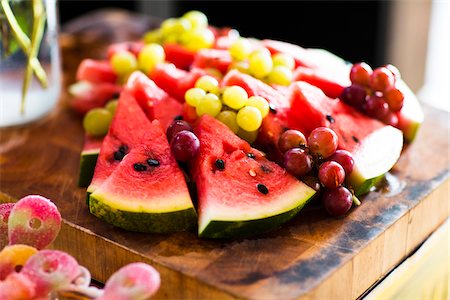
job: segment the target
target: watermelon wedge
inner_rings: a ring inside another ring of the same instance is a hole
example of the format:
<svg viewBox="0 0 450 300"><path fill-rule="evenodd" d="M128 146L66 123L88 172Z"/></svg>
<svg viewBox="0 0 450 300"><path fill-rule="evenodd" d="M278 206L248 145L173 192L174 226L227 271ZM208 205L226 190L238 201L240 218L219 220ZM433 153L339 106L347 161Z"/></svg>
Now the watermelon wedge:
<svg viewBox="0 0 450 300"><path fill-rule="evenodd" d="M157 119L165 130L176 117L182 115L183 111L183 104L170 96L163 90L157 86L154 82L141 72L137 71L130 75L125 88L133 93L134 96L146 113L147 117L151 120Z"/></svg>
<svg viewBox="0 0 450 300"><path fill-rule="evenodd" d="M404 95L404 103L402 108L397 114L399 122L398 127L403 132L404 136L406 142L411 143L415 138L417 134L420 127L424 120L424 114L419 102L415 95L403 80L396 80L396 87L402 91Z"/></svg>
<svg viewBox="0 0 450 300"><path fill-rule="evenodd" d="M90 212L99 218L115 226L128 230L142 232L165 232L191 229L195 226L196 214L183 175L170 151L165 134L158 121L150 122L131 93L124 91L120 97L118 107L108 133L103 142L92 182L88 189L89 194L89 206ZM158 161L159 165L155 166L148 163L149 159Z"/></svg>
<svg viewBox="0 0 450 300"><path fill-rule="evenodd" d="M277 227L294 217L315 193L315 191L296 179L276 164L266 159L261 152L253 148L245 141L236 136L228 127L212 117L205 115L199 119L195 132L201 143L200 152L192 163L192 174L197 186L199 207L199 236L210 238L234 238L263 232Z"/></svg>
<svg viewBox="0 0 450 300"><path fill-rule="evenodd" d="M86 134L85 136L83 148L80 157L79 177L78 184L79 187L87 187L90 183L93 176L96 163L100 150L102 144L103 138L96 137L92 137Z"/></svg>
<svg viewBox="0 0 450 300"><path fill-rule="evenodd" d="M403 137L401 131L364 115L342 101L326 97L321 90L305 82L297 82L291 85L291 99L292 107L289 113L291 117L297 120L297 128L307 135L316 127L324 126L329 127L335 131L339 139L339 147L352 153L355 160L355 166L348 179L348 183L354 190L357 196L367 193L373 185L381 179L385 173L389 171L398 160L403 146Z"/></svg>

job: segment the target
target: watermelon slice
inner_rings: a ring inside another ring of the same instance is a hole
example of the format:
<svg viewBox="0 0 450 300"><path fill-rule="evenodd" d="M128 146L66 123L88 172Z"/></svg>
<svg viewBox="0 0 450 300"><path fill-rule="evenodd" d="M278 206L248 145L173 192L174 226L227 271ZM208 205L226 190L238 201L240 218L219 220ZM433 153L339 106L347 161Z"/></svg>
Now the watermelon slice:
<svg viewBox="0 0 450 300"><path fill-rule="evenodd" d="M406 84L403 80L396 80L396 87L402 91L404 95L404 103L402 108L397 114L399 122L398 127L403 132L406 142L411 143L415 138L420 127L424 120L424 114L422 109L418 100L414 94Z"/></svg>
<svg viewBox="0 0 450 300"><path fill-rule="evenodd" d="M107 82L93 83L86 81L78 81L77 83L73 84L69 87L69 93L74 97L71 101L70 104L75 111L82 115L86 114L90 110L94 108L103 107L110 99L117 98L121 91L121 87L115 84Z"/></svg>
<svg viewBox="0 0 450 300"><path fill-rule="evenodd" d="M111 66L108 61L99 61L91 59L84 59L80 64L77 71L76 76L77 81L88 81L94 83L100 83L105 82L112 83L116 83L118 77L113 70Z"/></svg>
<svg viewBox="0 0 450 300"><path fill-rule="evenodd" d="M156 66L149 76L157 85L172 97L178 100L179 102L184 103L185 99L184 98L186 91L194 86L197 79L206 74L206 71L198 68L194 68L190 71L185 71L177 68L172 64L161 64Z"/></svg>
<svg viewBox="0 0 450 300"><path fill-rule="evenodd" d="M296 63L296 67L301 66L309 68L318 68L318 62L314 59L315 57L309 53L306 49L297 45L291 44L286 42L271 40L263 40L261 44L270 51L272 55L278 53L282 53L287 54L293 57Z"/></svg>
<svg viewBox="0 0 450 300"><path fill-rule="evenodd" d="M165 134L158 121L149 122L133 96L125 90L121 96L114 118L109 131L103 142L92 182L88 189L90 193L89 200L90 212L101 219L115 226L128 230L142 232L165 232L192 229L195 225L196 215L183 175L171 153ZM150 166L147 162L149 158L159 161L159 166Z"/></svg>
<svg viewBox="0 0 450 300"><path fill-rule="evenodd" d="M192 165L192 174L197 186L199 207L199 236L211 238L232 238L260 233L277 227L294 217L315 193L315 191L293 177L276 164L266 159L261 152L253 148L245 141L236 136L228 127L212 117L205 115L199 119L195 132L201 143L200 151Z"/></svg>
<svg viewBox="0 0 450 300"><path fill-rule="evenodd" d="M193 67L199 68L203 69L212 68L219 70L224 75L228 70L228 69L232 62L231 56L228 50L208 49L202 49L196 54L195 59L193 63Z"/></svg>
<svg viewBox="0 0 450 300"><path fill-rule="evenodd" d="M126 85L126 89L132 92L137 101L146 113L148 118L151 120L157 119L161 124L164 129L166 129L174 119L174 118L183 114L183 104L168 95L165 91L160 88L150 79L144 74L141 72L137 71L130 75Z"/></svg>
<svg viewBox="0 0 450 300"><path fill-rule="evenodd" d="M86 134L85 136L84 143L82 151L80 155L80 163L79 174L78 187L87 187L90 183L93 176L96 163L100 150L102 144L103 138L96 137L92 137Z"/></svg>
<svg viewBox="0 0 450 300"><path fill-rule="evenodd" d="M403 145L403 137L401 131L364 115L342 101L326 97L321 90L305 82L297 82L291 85L292 94L291 99L292 107L289 113L291 117L296 118L298 123L298 129L307 135L315 128L321 126L329 127L335 131L339 139L339 148L350 151L353 155L355 160L355 167L348 179L348 183L354 190L357 196L368 192L373 185L382 178L384 174L390 170L399 158Z"/></svg>
<svg viewBox="0 0 450 300"><path fill-rule="evenodd" d="M167 61L174 64L177 68L185 70L189 70L189 69L193 62L195 58L195 52L190 51L179 44L167 43L163 45L166 57L166 61Z"/></svg>

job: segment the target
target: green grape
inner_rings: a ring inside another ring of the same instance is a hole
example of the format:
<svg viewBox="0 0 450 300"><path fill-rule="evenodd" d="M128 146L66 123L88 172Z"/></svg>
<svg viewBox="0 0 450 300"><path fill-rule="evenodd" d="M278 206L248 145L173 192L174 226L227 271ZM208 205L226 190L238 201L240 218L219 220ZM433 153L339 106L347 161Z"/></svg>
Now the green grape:
<svg viewBox="0 0 450 300"><path fill-rule="evenodd" d="M149 31L143 36L143 39L146 44L155 43L161 43L162 39L162 32L160 29L157 29Z"/></svg>
<svg viewBox="0 0 450 300"><path fill-rule="evenodd" d="M249 65L247 61L236 61L238 62L234 62L230 65L229 70L231 70L235 69L241 72L242 73L249 73Z"/></svg>
<svg viewBox="0 0 450 300"><path fill-rule="evenodd" d="M273 54L272 58L274 66L284 66L290 69L290 70L294 70L295 66L295 62L294 58L290 55L281 53L278 53L274 55Z"/></svg>
<svg viewBox="0 0 450 300"><path fill-rule="evenodd" d="M105 106L106 109L113 115L114 115L117 108L118 103L118 99L114 99L109 101L108 102Z"/></svg>
<svg viewBox="0 0 450 300"><path fill-rule="evenodd" d="M248 94L247 93L242 87L238 86L236 86L226 87L223 93L223 103L233 109L237 110L243 107L246 103L248 98Z"/></svg>
<svg viewBox="0 0 450 300"><path fill-rule="evenodd" d="M137 60L135 56L131 52L125 51L121 51L116 53L111 57L110 61L113 71L119 75L127 75L136 70L137 68Z"/></svg>
<svg viewBox="0 0 450 300"><path fill-rule="evenodd" d="M102 108L96 108L89 111L85 116L83 120L83 126L86 132L87 133L92 136L105 136L108 131L109 126L112 119L112 115L110 111L106 109Z"/></svg>
<svg viewBox="0 0 450 300"><path fill-rule="evenodd" d="M251 144L252 143L255 141L258 135L258 130L252 131L251 132L243 130L241 127L237 133L237 135L241 138L245 140L249 143Z"/></svg>
<svg viewBox="0 0 450 300"><path fill-rule="evenodd" d="M177 19L173 18L171 18L164 20L161 24L161 31L162 35L164 38L168 36L173 33L174 33L174 30L177 25Z"/></svg>
<svg viewBox="0 0 450 300"><path fill-rule="evenodd" d="M290 84L292 80L292 76L293 76L292 72L288 67L278 65L280 66L275 66L268 76L268 79L269 83L274 84L282 85L286 86Z"/></svg>
<svg viewBox="0 0 450 300"><path fill-rule="evenodd" d="M240 61L246 59L250 54L252 50L252 47L250 43L247 39L243 38L239 38L230 46L229 51L233 59Z"/></svg>
<svg viewBox="0 0 450 300"><path fill-rule="evenodd" d="M251 74L258 78L262 78L266 76L272 71L273 65L271 55L263 51L259 50L254 52L250 55L249 62L249 70Z"/></svg>
<svg viewBox="0 0 450 300"><path fill-rule="evenodd" d="M206 93L203 89L199 88L190 88L185 94L185 100L187 104L191 106L196 107L201 99L206 95Z"/></svg>
<svg viewBox="0 0 450 300"><path fill-rule="evenodd" d="M151 72L158 63L161 63L165 61L165 54L164 50L162 46L158 44L153 43L143 47L138 56L138 65L140 69L147 73Z"/></svg>
<svg viewBox="0 0 450 300"><path fill-rule="evenodd" d="M219 113L216 117L217 119L226 125L235 133L237 133L239 129L239 125L238 125L236 120L237 114L233 111L227 110Z"/></svg>
<svg viewBox="0 0 450 300"><path fill-rule="evenodd" d="M217 94L219 90L219 82L214 77L207 75L205 75L201 77L196 81L195 86L197 88L203 89L206 92Z"/></svg>
<svg viewBox="0 0 450 300"><path fill-rule="evenodd" d="M180 36L180 40L183 45L187 49L191 51L196 52L201 49L206 48L210 48L214 45L215 38L214 34L209 29L205 28L206 29L198 29L189 31L184 33Z"/></svg>
<svg viewBox="0 0 450 300"><path fill-rule="evenodd" d="M257 108L250 106L245 106L238 111L237 116L237 122L240 127L246 131L250 131L249 132L257 130L261 125L262 121L262 117L261 112Z"/></svg>
<svg viewBox="0 0 450 300"><path fill-rule="evenodd" d="M222 103L216 94L208 93L199 101L196 107L196 112L199 117L206 114L211 116L214 117L219 114L222 108Z"/></svg>
<svg viewBox="0 0 450 300"><path fill-rule="evenodd" d="M248 99L245 105L257 108L261 113L262 118L265 118L269 112L270 109L268 101L264 98L259 96L253 96L249 98Z"/></svg>
<svg viewBox="0 0 450 300"><path fill-rule="evenodd" d="M205 70L207 74L212 76L217 79L222 79L223 77L223 75L218 69L214 68L207 68L203 69Z"/></svg>
<svg viewBox="0 0 450 300"><path fill-rule="evenodd" d="M206 16L206 15L199 11L189 11L182 16L182 18L187 19L191 24L192 28L196 29L201 28L206 28L208 25L208 20Z"/></svg>

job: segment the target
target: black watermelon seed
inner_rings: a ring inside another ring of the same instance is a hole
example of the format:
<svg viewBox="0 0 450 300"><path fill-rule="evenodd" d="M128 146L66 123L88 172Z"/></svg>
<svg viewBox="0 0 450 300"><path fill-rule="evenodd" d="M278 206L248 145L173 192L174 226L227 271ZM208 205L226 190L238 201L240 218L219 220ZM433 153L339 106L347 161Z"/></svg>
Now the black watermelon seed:
<svg viewBox="0 0 450 300"><path fill-rule="evenodd" d="M269 193L269 190L268 189L264 184L258 183L257 186L258 191L263 194L265 195Z"/></svg>
<svg viewBox="0 0 450 300"><path fill-rule="evenodd" d="M181 115L179 115L175 117L174 120L183 120L183 116Z"/></svg>
<svg viewBox="0 0 450 300"><path fill-rule="evenodd" d="M158 160L154 159L148 159L147 162L148 165L154 167L158 167L160 164Z"/></svg>
<svg viewBox="0 0 450 300"><path fill-rule="evenodd" d="M126 153L128 149L128 147L124 145L121 145L118 150L120 152L124 154L126 154Z"/></svg>
<svg viewBox="0 0 450 300"><path fill-rule="evenodd" d="M354 142L359 143L359 139L356 137L352 135L352 140L353 138Z"/></svg>
<svg viewBox="0 0 450 300"><path fill-rule="evenodd" d="M134 170L139 172L147 170L147 167L143 164L139 163L135 163L133 167L134 167Z"/></svg>
<svg viewBox="0 0 450 300"><path fill-rule="evenodd" d="M326 118L331 124L335 123L335 119L330 115L328 114L327 113Z"/></svg>
<svg viewBox="0 0 450 300"><path fill-rule="evenodd" d="M247 157L253 159L255 159L255 155L252 153L247 153Z"/></svg>
<svg viewBox="0 0 450 300"><path fill-rule="evenodd" d="M111 99L116 99L120 97L120 93L114 93L111 97Z"/></svg>
<svg viewBox="0 0 450 300"><path fill-rule="evenodd" d="M126 154L120 151L116 151L115 153L114 151L114 159L118 161L121 161L124 157L125 155Z"/></svg>
<svg viewBox="0 0 450 300"><path fill-rule="evenodd" d="M219 170L224 170L225 168L225 162L221 159L217 159L215 162L215 167Z"/></svg>
<svg viewBox="0 0 450 300"><path fill-rule="evenodd" d="M270 112L274 113L275 115L277 112L277 111L274 105L270 104L269 106Z"/></svg>

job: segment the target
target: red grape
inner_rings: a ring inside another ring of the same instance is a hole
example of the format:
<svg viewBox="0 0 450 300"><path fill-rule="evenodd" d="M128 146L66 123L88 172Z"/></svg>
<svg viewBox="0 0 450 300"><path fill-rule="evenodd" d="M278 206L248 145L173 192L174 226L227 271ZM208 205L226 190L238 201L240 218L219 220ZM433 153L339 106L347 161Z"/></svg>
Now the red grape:
<svg viewBox="0 0 450 300"><path fill-rule="evenodd" d="M169 125L166 131L166 133L169 143L175 135L179 132L185 130L192 132L193 130L191 126L185 121L181 120L175 120Z"/></svg>
<svg viewBox="0 0 450 300"><path fill-rule="evenodd" d="M306 139L302 132L301 132L297 130L287 130L280 137L278 145L281 152L283 153L289 150L290 149L299 147L301 145L306 145Z"/></svg>
<svg viewBox="0 0 450 300"><path fill-rule="evenodd" d="M303 150L298 148L293 148L284 153L283 160L283 166L288 172L294 176L299 177L304 175L308 173L312 170L312 160L310 156Z"/></svg>
<svg viewBox="0 0 450 300"><path fill-rule="evenodd" d="M395 88L391 88L384 92L384 97L391 111L396 112L400 111L403 106L404 100L404 95L399 89Z"/></svg>
<svg viewBox="0 0 450 300"><path fill-rule="evenodd" d="M345 172L342 166L338 163L334 161L327 161L320 165L319 170L318 176L320 181L325 187L330 188L336 188L342 184L344 184L343 183L345 179Z"/></svg>
<svg viewBox="0 0 450 300"><path fill-rule="evenodd" d="M338 144L338 137L334 131L326 127L318 127L312 131L308 138L308 145L310 150L312 154L319 156L322 158L327 158L332 155L336 151Z"/></svg>
<svg viewBox="0 0 450 300"><path fill-rule="evenodd" d="M339 187L334 189L325 189L322 195L322 200L325 208L330 215L335 216L339 216L343 215L349 211L352 205L352 197L353 199L351 192L347 188L343 187Z"/></svg>
<svg viewBox="0 0 450 300"><path fill-rule="evenodd" d="M350 86L345 88L341 96L342 100L348 104L358 108L363 104L367 95L366 89L362 86L358 84L353 84Z"/></svg>
<svg viewBox="0 0 450 300"><path fill-rule="evenodd" d="M345 150L337 150L333 155L328 158L329 161L334 161L341 165L342 166L344 170L346 175L348 175L353 171L354 163L354 159L351 153Z"/></svg>
<svg viewBox="0 0 450 300"><path fill-rule="evenodd" d="M395 79L393 73L385 67L381 67L374 70L370 78L370 87L375 91L380 91L382 92L392 87L394 87L395 81Z"/></svg>
<svg viewBox="0 0 450 300"><path fill-rule="evenodd" d="M389 110L388 104L386 102L383 97L382 97L374 95L369 97L364 105L364 109L367 114L368 115L374 118L381 120L388 114Z"/></svg>
<svg viewBox="0 0 450 300"><path fill-rule="evenodd" d="M367 63L361 62L362 63L357 63L352 66L350 73L350 79L352 83L358 84L364 86L368 86L370 81L370 77L372 73L372 69Z"/></svg>
<svg viewBox="0 0 450 300"><path fill-rule="evenodd" d="M393 74L396 80L401 78L401 75L399 70L398 69L398 68L391 64L388 64L383 67L385 67Z"/></svg>
<svg viewBox="0 0 450 300"><path fill-rule="evenodd" d="M175 134L171 142L171 150L173 154L177 160L185 162L195 157L199 150L200 146L200 142L194 133L186 130L183 130Z"/></svg>
<svg viewBox="0 0 450 300"><path fill-rule="evenodd" d="M398 125L398 121L399 123L398 116L397 117L396 113L390 112L388 112L385 117L382 118L381 121L386 124L395 127L399 126Z"/></svg>

